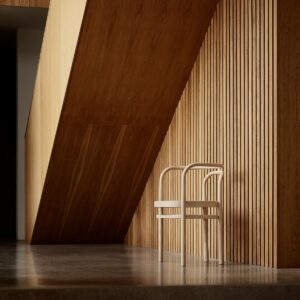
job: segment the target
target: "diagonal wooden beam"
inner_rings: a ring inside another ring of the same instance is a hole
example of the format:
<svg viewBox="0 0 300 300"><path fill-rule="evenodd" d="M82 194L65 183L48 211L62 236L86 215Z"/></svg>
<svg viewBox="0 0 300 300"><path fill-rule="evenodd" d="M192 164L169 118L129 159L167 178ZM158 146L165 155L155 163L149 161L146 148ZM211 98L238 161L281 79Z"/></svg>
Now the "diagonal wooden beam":
<svg viewBox="0 0 300 300"><path fill-rule="evenodd" d="M42 90L36 95L44 109L37 104L31 114L26 139L29 161L27 168L31 174L28 178L29 185L33 187L39 183L38 189L27 194L29 202L35 196L37 215L31 222L33 231L29 233L29 240L34 243L115 242L122 242L124 238L178 103L189 76L218 0L88 0L86 6L75 53L62 108L57 110L60 113L56 131L48 134L46 128L51 120L49 109L57 99L53 95L49 95L49 108L46 102L46 93ZM40 157L32 149L34 133L40 125L41 129L34 143L40 140L41 155L47 153L42 177L32 168L31 164L39 161ZM42 59L49 61L52 53L43 46ZM48 81L36 86L42 89L57 79L53 76ZM49 14L53 16L55 5L63 2L55 1L51 3ZM51 136L55 137L53 143L46 140ZM48 72L51 65L39 71ZM61 10L63 21L69 22ZM63 55L60 61L62 64L67 56ZM58 36L58 43L64 40ZM38 120L35 126L33 120ZM52 33L51 38L57 37Z"/></svg>

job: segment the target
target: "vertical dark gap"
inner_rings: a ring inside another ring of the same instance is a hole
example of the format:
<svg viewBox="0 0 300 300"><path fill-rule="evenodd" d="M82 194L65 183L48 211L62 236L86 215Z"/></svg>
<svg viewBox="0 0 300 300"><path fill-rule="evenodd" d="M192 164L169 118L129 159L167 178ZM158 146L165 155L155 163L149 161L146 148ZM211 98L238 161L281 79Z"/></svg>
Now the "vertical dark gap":
<svg viewBox="0 0 300 300"><path fill-rule="evenodd" d="M14 30L10 30L0 29L0 95L1 103L0 130L1 134L0 153L0 168L1 172L0 189L0 240L16 240L16 130L16 111L17 96L16 87L16 31Z"/></svg>

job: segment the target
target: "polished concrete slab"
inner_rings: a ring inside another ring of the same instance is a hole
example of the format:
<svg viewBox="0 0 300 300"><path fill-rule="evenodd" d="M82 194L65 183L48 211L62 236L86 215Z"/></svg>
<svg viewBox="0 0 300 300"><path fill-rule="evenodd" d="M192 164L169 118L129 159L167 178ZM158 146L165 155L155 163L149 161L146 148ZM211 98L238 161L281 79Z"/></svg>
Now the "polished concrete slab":
<svg viewBox="0 0 300 300"><path fill-rule="evenodd" d="M178 254L165 253L165 262L161 264L157 262L157 251L152 249L134 248L121 245L53 245L31 246L21 243L17 244L6 244L0 245L0 299L143 299L231 299L265 299L270 296L274 299L300 299L300 269L283 269L279 270L254 266L242 265L227 263L223 266L219 266L216 260L206 263L196 257L188 257L187 265L184 269L179 265L180 258Z"/></svg>

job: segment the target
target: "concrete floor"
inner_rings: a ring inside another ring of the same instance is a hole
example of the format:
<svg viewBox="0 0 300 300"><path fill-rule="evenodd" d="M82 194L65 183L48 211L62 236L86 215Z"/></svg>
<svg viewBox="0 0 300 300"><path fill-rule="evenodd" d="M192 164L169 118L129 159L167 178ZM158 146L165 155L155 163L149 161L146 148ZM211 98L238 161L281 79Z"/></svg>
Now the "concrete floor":
<svg viewBox="0 0 300 300"><path fill-rule="evenodd" d="M205 264L200 258L188 257L186 269L179 266L180 259L179 255L166 253L164 264L157 263L157 250L127 247L122 245L68 245L30 246L22 244L6 244L0 245L0 299L128 299L154 299L154 295L158 299L200 299L230 299L265 299L270 296L274 299L300 299L300 269L290 269L280 270L251 266L227 263L223 266L219 266L216 260Z"/></svg>

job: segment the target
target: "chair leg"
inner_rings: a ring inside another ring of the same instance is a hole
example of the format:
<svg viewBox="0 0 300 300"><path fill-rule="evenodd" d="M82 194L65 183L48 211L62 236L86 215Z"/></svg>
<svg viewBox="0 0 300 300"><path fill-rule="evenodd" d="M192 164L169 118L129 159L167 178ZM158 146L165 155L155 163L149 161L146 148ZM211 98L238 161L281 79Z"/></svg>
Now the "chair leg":
<svg viewBox="0 0 300 300"><path fill-rule="evenodd" d="M209 261L209 257L208 240L208 221L207 219L203 219L203 234L204 238L203 247L204 261L207 262ZM208 210L207 208L203 208L203 215L208 215Z"/></svg>
<svg viewBox="0 0 300 300"><path fill-rule="evenodd" d="M218 228L218 247L219 263L221 266L224 262L224 244L223 227L223 211L221 206L218 210L219 210Z"/></svg>
<svg viewBox="0 0 300 300"><path fill-rule="evenodd" d="M159 246L158 244L159 252L159 262L163 262L163 219L159 219L158 228L158 240Z"/></svg>
<svg viewBox="0 0 300 300"><path fill-rule="evenodd" d="M181 217L181 265L183 268L186 264L186 248L185 250L186 246L186 222L185 217Z"/></svg>

